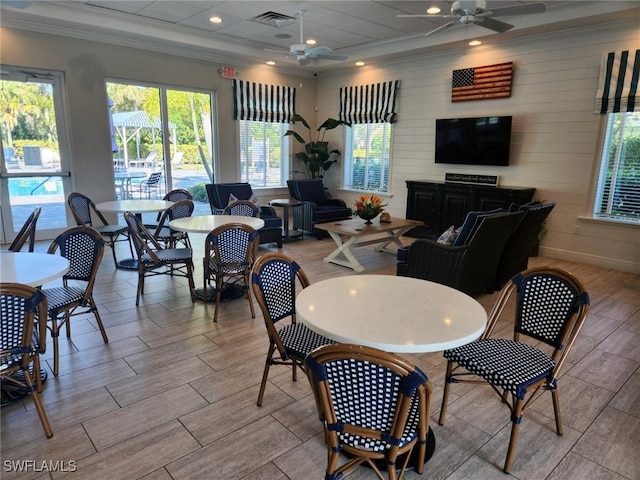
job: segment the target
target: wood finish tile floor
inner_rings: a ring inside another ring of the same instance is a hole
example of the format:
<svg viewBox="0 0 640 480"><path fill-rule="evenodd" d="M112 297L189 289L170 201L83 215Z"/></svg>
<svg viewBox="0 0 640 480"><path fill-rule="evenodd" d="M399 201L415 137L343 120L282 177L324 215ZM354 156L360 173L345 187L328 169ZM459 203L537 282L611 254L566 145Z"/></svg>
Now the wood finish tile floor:
<svg viewBox="0 0 640 480"><path fill-rule="evenodd" d="M322 430L305 376L292 383L289 368L273 366L262 407L255 406L268 343L259 307L253 320L244 298L222 304L218 324L212 322L213 306L190 302L185 279L160 276L148 280L140 308L135 308L136 272L116 270L107 248L98 276L94 294L110 340L104 344L92 316L73 318L71 339L60 336L60 375L55 379L50 372L41 395L55 435L46 440L30 398L1 409L1 478L50 479L226 479L263 480L324 478L326 453ZM407 479L564 479L640 479L640 276L569 262L540 257L531 259L530 265L553 265L572 271L585 285L591 296L591 312L559 383L564 435L556 436L550 395L541 396L525 411L512 474L505 475L502 470L510 429L508 410L487 386L454 385L445 426L437 425L446 362L440 353L407 356L427 373L434 386L432 422L438 446L423 475L408 472ZM350 270L321 261L335 246L331 239L317 240L306 236L303 241L286 244L282 251L299 261L312 283L326 278L356 274ZM355 251L369 273L395 274L395 259L366 247ZM192 235L195 252L196 286L202 285L202 235ZM370 470L360 468L347 477L354 480L375 478ZM52 363L51 339L43 363L48 370ZM478 297L488 310L497 294ZM129 255L126 246L117 250L120 257ZM39 242L38 251L45 251L49 242ZM261 246L260 253L277 249Z"/></svg>

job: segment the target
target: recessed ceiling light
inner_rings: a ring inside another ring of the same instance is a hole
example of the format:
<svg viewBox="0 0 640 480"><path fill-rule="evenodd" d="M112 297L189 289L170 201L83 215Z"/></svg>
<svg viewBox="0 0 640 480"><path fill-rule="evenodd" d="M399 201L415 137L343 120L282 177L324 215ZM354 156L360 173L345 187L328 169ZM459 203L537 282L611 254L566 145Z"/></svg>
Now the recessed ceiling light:
<svg viewBox="0 0 640 480"><path fill-rule="evenodd" d="M274 65L277 63L274 61L270 60L265 63L268 65Z"/></svg>
<svg viewBox="0 0 640 480"><path fill-rule="evenodd" d="M427 13L430 14L434 15L440 13L441 11L441 9L440 8L436 6L432 6L427 9Z"/></svg>
<svg viewBox="0 0 640 480"><path fill-rule="evenodd" d="M357 66L364 66L365 64L365 62L363 61L356 61L355 64Z"/></svg>
<svg viewBox="0 0 640 480"><path fill-rule="evenodd" d="M209 18L210 23L219 24L223 22L222 18L218 16L213 16Z"/></svg>
<svg viewBox="0 0 640 480"><path fill-rule="evenodd" d="M309 45L316 45L316 40L312 39L307 39L305 43Z"/></svg>
<svg viewBox="0 0 640 480"><path fill-rule="evenodd" d="M482 42L478 40L473 40L469 42L469 45L472 46L477 46L482 44Z"/></svg>

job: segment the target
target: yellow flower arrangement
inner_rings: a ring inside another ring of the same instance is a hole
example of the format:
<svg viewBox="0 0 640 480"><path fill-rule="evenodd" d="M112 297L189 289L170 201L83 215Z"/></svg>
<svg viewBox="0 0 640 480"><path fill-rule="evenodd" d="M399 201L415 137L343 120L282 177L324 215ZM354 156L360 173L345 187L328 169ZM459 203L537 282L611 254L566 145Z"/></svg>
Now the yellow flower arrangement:
<svg viewBox="0 0 640 480"><path fill-rule="evenodd" d="M378 216L384 209L384 207L388 204L384 203L383 199L377 195L373 194L365 194L357 196L356 201L355 200L353 213L357 216L365 220L367 224L370 224L372 219Z"/></svg>

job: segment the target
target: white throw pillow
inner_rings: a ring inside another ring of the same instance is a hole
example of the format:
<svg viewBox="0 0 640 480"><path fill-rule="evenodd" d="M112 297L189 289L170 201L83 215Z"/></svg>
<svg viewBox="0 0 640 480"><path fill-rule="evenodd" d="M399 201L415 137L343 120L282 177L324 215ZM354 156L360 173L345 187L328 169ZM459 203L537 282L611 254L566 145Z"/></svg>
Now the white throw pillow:
<svg viewBox="0 0 640 480"><path fill-rule="evenodd" d="M250 202L254 204L259 208L260 206L256 195L252 193L252 196L247 200ZM230 205L235 202L239 200L239 199L232 194L229 195L228 205Z"/></svg>
<svg viewBox="0 0 640 480"><path fill-rule="evenodd" d="M438 237L437 242L442 244L451 245L453 244L458 234L458 230L452 225L444 232Z"/></svg>

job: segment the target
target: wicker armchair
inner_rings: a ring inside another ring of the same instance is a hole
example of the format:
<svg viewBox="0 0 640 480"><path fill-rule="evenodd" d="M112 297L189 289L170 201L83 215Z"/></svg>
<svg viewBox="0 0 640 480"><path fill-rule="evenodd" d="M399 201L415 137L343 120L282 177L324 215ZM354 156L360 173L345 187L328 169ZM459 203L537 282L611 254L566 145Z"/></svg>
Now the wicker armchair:
<svg viewBox="0 0 640 480"><path fill-rule="evenodd" d="M508 241L504 249L498 265L496 280L496 290L500 290L514 275L527 269L531 247L538 237L540 231L545 220L555 206L555 202L530 206L523 206L520 208L524 211L524 215L517 228Z"/></svg>
<svg viewBox="0 0 640 480"><path fill-rule="evenodd" d="M313 180L288 180L287 183L289 191L291 197L300 201L303 205L293 208L293 228L297 230L307 231L313 234L318 238L323 234L314 227L318 223L331 222L352 219L352 210L347 207L345 202L340 199L328 198L325 191L322 179L315 179Z"/></svg>
<svg viewBox="0 0 640 480"><path fill-rule="evenodd" d="M205 184L212 214L217 215L223 214L226 207L231 203L237 200L250 200L254 195L250 183L222 183L218 184ZM260 218L265 221L265 226L259 230L259 244L276 243L278 248L282 248L282 219L278 217L274 208L267 205L260 205Z"/></svg>
<svg viewBox="0 0 640 480"><path fill-rule="evenodd" d="M398 254L397 275L418 278L443 284L459 290L470 295L494 291L497 268L505 245L521 220L524 212L490 214L479 219L479 224L465 245L452 246L425 239L419 239L409 246L399 250Z"/></svg>

